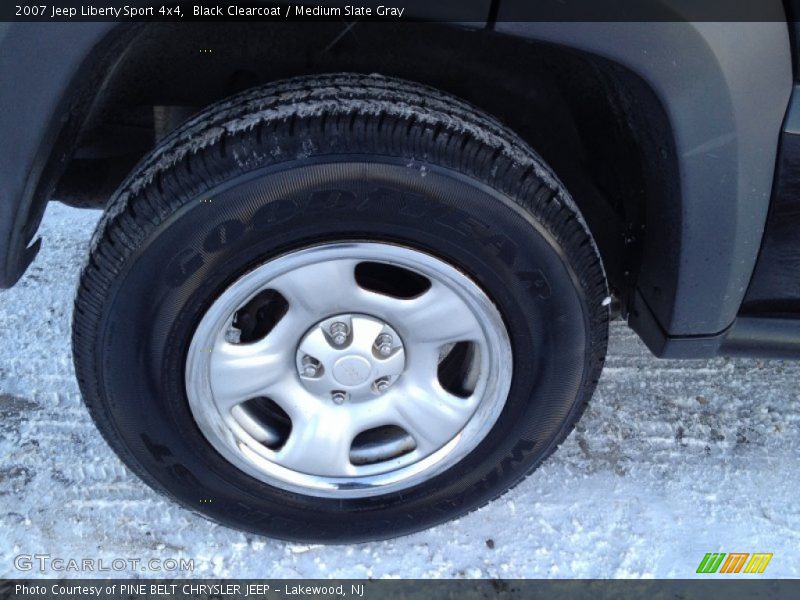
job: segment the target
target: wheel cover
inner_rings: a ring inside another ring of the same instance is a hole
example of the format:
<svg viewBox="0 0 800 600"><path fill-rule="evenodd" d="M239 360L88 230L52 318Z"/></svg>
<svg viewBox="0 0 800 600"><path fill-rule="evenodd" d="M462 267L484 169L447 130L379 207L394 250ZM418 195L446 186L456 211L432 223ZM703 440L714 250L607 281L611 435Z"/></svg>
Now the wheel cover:
<svg viewBox="0 0 800 600"><path fill-rule="evenodd" d="M505 325L494 303L467 275L437 258L414 249L388 243L356 242L318 245L282 255L245 274L224 291L204 314L189 345L185 375L187 396L193 417L206 439L231 465L270 485L308 495L339 498L372 496L410 488L443 472L472 452L491 430L505 405L512 378L512 349ZM257 326L248 330L256 315Z"/></svg>

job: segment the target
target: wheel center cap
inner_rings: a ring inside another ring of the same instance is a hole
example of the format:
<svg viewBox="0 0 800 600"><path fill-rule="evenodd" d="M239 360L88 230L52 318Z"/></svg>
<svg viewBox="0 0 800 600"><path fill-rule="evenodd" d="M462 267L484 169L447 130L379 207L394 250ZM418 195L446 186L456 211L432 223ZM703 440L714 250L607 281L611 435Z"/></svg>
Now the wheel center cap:
<svg viewBox="0 0 800 600"><path fill-rule="evenodd" d="M342 385L348 387L360 385L368 380L372 370L372 366L369 360L357 355L349 355L341 358L336 361L332 369L334 379Z"/></svg>
<svg viewBox="0 0 800 600"><path fill-rule="evenodd" d="M297 349L296 364L300 380L305 387L320 398L330 399L337 404L352 401L361 401L385 393L401 375L405 368L405 347L397 332L384 320L373 316L356 313L347 313L327 318L313 326L302 338Z"/></svg>

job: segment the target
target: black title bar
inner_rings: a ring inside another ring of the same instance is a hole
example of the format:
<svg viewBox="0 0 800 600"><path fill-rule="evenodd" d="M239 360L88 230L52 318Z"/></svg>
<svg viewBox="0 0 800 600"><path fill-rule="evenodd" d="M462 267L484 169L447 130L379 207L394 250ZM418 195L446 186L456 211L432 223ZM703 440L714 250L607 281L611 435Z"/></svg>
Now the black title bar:
<svg viewBox="0 0 800 600"><path fill-rule="evenodd" d="M715 21L719 22L782 21L787 19L782 0L501 0L493 5L492 0L368 0L349 2L338 0L321 0L317 2L292 2L280 0L259 0L225 1L201 0L122 1L114 0L72 0L36 1L11 0L0 3L0 21L49 22L111 21L117 22L164 21L172 22L211 21L251 21L362 20L396 22L401 21L445 21L460 22L515 21L565 22L586 21L620 21L635 22L658 21Z"/></svg>
<svg viewBox="0 0 800 600"><path fill-rule="evenodd" d="M607 598L701 599L705 600L747 598L781 600L800 597L800 580L713 579L692 580L561 580L269 580L208 580L99 579L67 580L0 580L0 600L186 600L190 599L241 600L296 600L308 598L343 598L351 600L401 598L427 598L468 600L482 598L576 598L591 600Z"/></svg>

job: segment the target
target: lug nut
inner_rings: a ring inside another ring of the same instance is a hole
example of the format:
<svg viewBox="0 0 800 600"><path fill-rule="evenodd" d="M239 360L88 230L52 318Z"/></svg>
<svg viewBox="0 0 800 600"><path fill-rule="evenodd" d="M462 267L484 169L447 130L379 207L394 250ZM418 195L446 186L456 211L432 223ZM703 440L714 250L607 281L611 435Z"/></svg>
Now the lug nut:
<svg viewBox="0 0 800 600"><path fill-rule="evenodd" d="M329 331L331 338L335 345L340 346L344 345L347 339L349 332L349 328L347 324L343 322L335 322L330 326Z"/></svg>
<svg viewBox="0 0 800 600"><path fill-rule="evenodd" d="M378 379L373 383L373 387L376 392L381 393L385 392L390 386L390 382L387 377L383 377Z"/></svg>
<svg viewBox="0 0 800 600"><path fill-rule="evenodd" d="M340 391L333 391L331 394L332 399L335 404L340 405L346 401L347 397L346 392Z"/></svg>
<svg viewBox="0 0 800 600"><path fill-rule="evenodd" d="M391 335L385 333L378 336L376 340L375 345L380 355L387 357L391 354L392 350L393 339Z"/></svg>
<svg viewBox="0 0 800 600"><path fill-rule="evenodd" d="M303 374L307 377L313 377L317 376L320 370L320 363L314 358L310 356L305 356L302 360Z"/></svg>

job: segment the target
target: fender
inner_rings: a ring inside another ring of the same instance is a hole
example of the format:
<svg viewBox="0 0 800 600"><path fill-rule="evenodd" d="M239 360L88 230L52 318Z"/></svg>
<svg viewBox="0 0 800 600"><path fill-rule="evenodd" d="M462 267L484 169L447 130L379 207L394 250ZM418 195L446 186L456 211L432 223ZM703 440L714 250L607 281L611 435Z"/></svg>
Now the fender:
<svg viewBox="0 0 800 600"><path fill-rule="evenodd" d="M729 23L630 22L554 23L503 22L504 11L525 0L508 0L501 5L495 29L506 34L566 45L606 57L632 70L650 85L665 107L673 133L680 176L680 197L671 198L667 206L648 207L642 265L629 322L656 355L690 358L715 355L717 345L707 343L727 331L735 321L753 272L769 209L778 144L792 89L792 58L787 22ZM779 0L764 0L774 2L782 13Z"/></svg>
<svg viewBox="0 0 800 600"><path fill-rule="evenodd" d="M16 283L38 252L40 240L33 241L59 169L70 157L65 148L73 134L65 126L69 115L82 100L79 86L75 85L96 65L95 58L103 53L95 52L115 23L0 23L0 80L3 90L0 96L0 129L3 133L3 141L0 145L0 289L10 287Z"/></svg>

